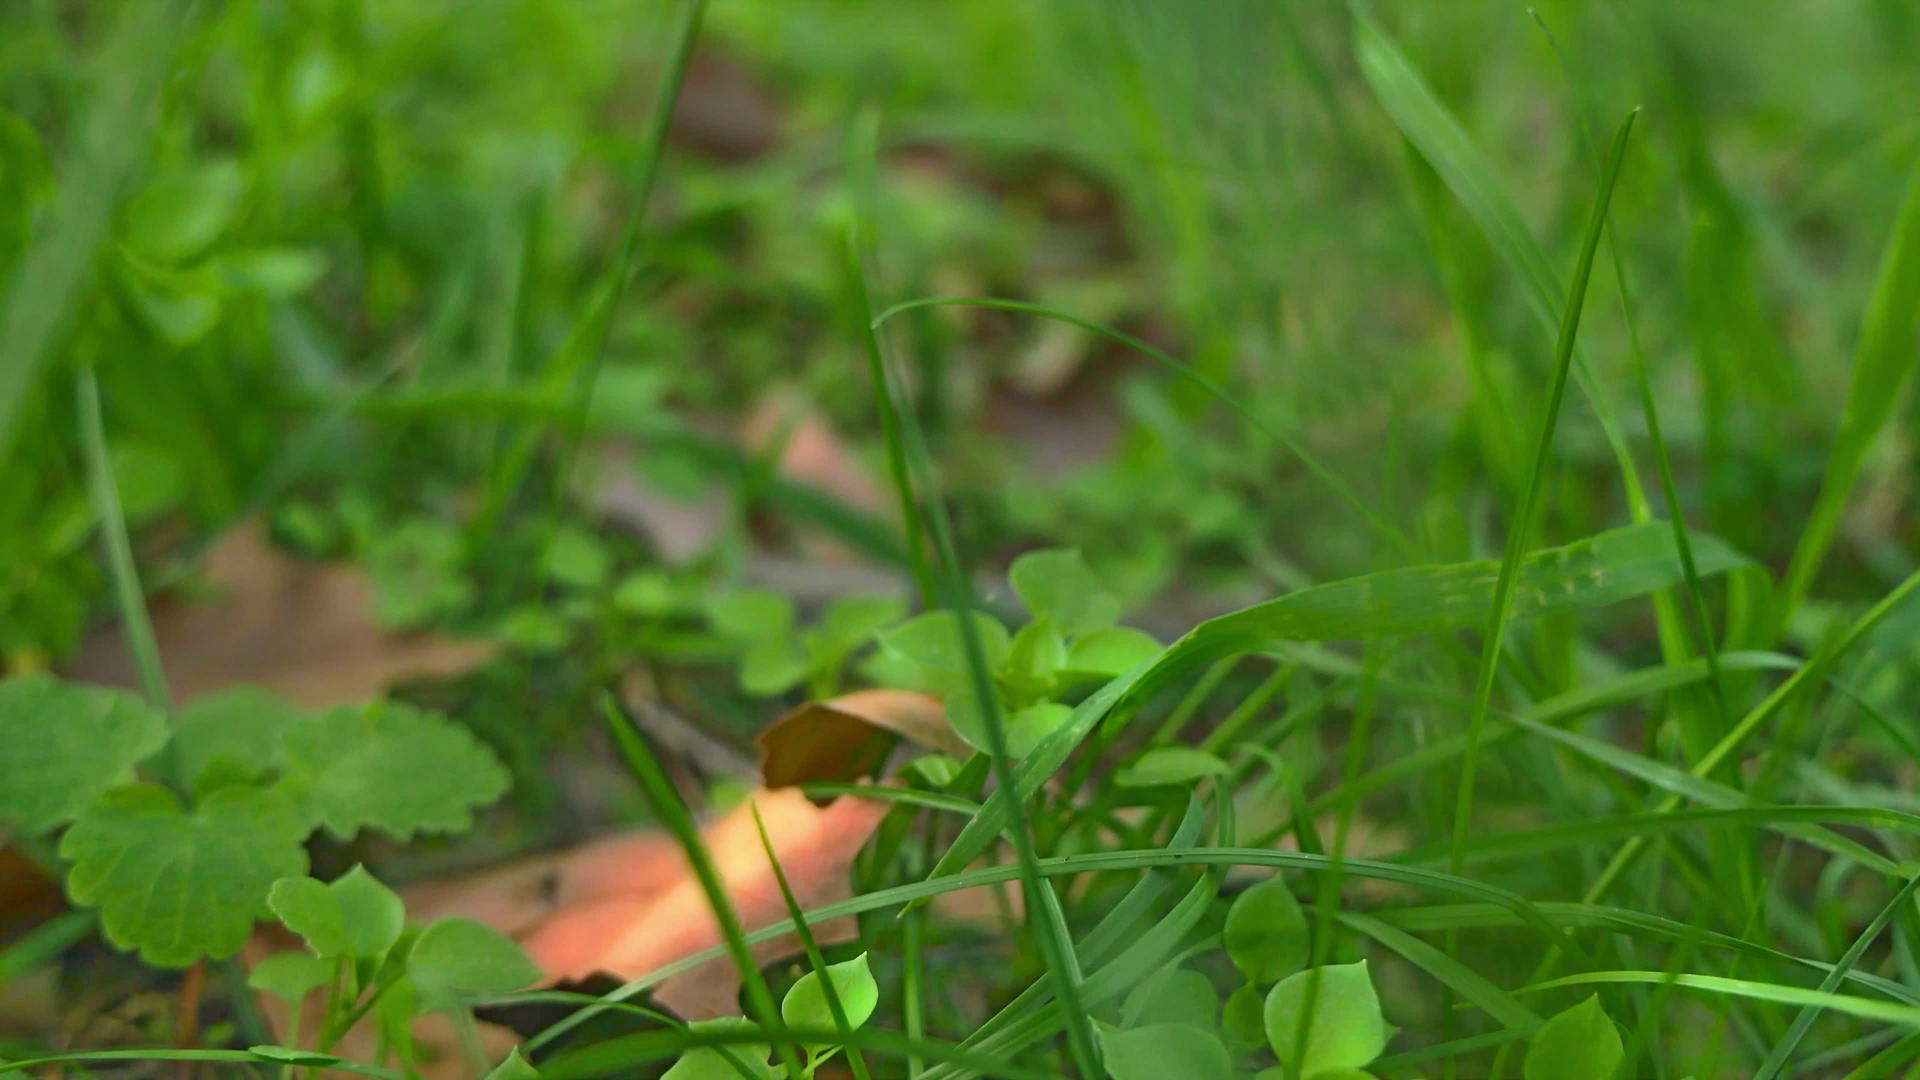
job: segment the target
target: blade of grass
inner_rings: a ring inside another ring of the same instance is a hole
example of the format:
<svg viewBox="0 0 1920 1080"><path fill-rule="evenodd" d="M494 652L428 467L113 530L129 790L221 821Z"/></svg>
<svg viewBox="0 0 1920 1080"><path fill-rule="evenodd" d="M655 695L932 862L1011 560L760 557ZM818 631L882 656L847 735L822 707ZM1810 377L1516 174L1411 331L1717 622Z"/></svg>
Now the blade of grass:
<svg viewBox="0 0 1920 1080"><path fill-rule="evenodd" d="M1532 993L1566 986L1600 984L1671 983L1677 986L1755 1000L1825 1009L1841 1014L1913 1028L1920 1028L1920 1007L1743 979L1732 979L1703 974L1621 970L1584 972L1534 984L1514 993Z"/></svg>
<svg viewBox="0 0 1920 1080"><path fill-rule="evenodd" d="M1866 950L1880 935L1894 916L1900 905L1907 903L1920 883L1920 876L1914 876L1903 885L1858 936L1819 984L1818 992L1832 993L1859 962ZM1809 1004L1798 1013L1785 1036L1779 1041L1753 1076L1753 1080L1771 1080L1782 1072L1787 1061L1819 1015L1819 1007Z"/></svg>
<svg viewBox="0 0 1920 1080"><path fill-rule="evenodd" d="M849 1020L838 991L829 975L827 962L806 920L775 852L757 804L751 804L752 816L775 880L811 968L816 975L835 1028L843 1038L842 1046L853 1027ZM848 1063L856 1080L871 1080L863 1055L858 1049L848 1045Z"/></svg>
<svg viewBox="0 0 1920 1080"><path fill-rule="evenodd" d="M1520 504L1510 525L1483 643L1456 800L1452 830L1454 855L1450 867L1457 872L1470 825L1481 737L1484 731L1522 557L1534 527L1539 491L1550 460L1553 436L1573 359L1573 351L1593 262L1630 135L1638 110L1629 113L1615 133L1563 313L1555 354L1552 380L1535 439L1535 452Z"/></svg>
<svg viewBox="0 0 1920 1080"><path fill-rule="evenodd" d="M1857 338L1847 400L1816 502L1795 549L1785 578L1776 623L1783 626L1802 602L1833 541L1845 505L1872 444L1889 418L1916 363L1915 321L1920 309L1920 166L1916 164L1880 263Z"/></svg>
<svg viewBox="0 0 1920 1080"><path fill-rule="evenodd" d="M105 438L98 383L91 362L82 364L76 376L76 401L82 449L85 458L95 517L99 527L124 633L135 663L143 693L155 708L170 710L171 699L131 547L126 521Z"/></svg>
<svg viewBox="0 0 1920 1080"><path fill-rule="evenodd" d="M156 0L124 6L96 62L101 93L85 117L72 166L61 179L41 237L24 253L0 297L0 462L8 459L21 409L32 399L38 375L51 358L89 281L99 246L106 238L115 206L148 151L147 118L158 109L159 90L179 41L198 23L199 4L193 0Z"/></svg>
<svg viewBox="0 0 1920 1080"><path fill-rule="evenodd" d="M661 823L680 845L702 889L723 936L725 949L740 974L751 1009L763 1027L779 1028L782 1017L762 973L753 960L736 910L691 816L651 752L609 694L601 696L602 713L622 757L639 783ZM800 1076L800 1061L790 1040L776 1040L773 1047L790 1076Z"/></svg>

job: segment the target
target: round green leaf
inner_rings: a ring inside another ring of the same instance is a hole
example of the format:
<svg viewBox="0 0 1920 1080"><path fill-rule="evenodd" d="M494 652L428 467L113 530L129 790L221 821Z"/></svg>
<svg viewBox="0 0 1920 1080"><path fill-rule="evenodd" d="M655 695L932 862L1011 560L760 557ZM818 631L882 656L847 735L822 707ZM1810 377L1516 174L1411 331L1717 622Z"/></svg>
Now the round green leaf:
<svg viewBox="0 0 1920 1080"><path fill-rule="evenodd" d="M555 531L550 538L544 554L543 569L548 579L562 585L578 589L600 589L611 579L613 557L604 542L584 529L564 527Z"/></svg>
<svg viewBox="0 0 1920 1080"><path fill-rule="evenodd" d="M307 877L290 877L276 882L269 893L268 905L287 927L302 936L316 955L324 957L344 956L371 958L383 955L398 939L405 925L404 907L400 898L359 865L329 885Z"/></svg>
<svg viewBox="0 0 1920 1080"><path fill-rule="evenodd" d="M436 714L399 703L382 701L360 706L341 706L307 718L287 730L283 743L288 775L285 787L304 798L313 820L343 839L368 826L404 840L419 830L458 831L471 826L471 809L497 799L508 788L508 775L493 753L466 729Z"/></svg>
<svg viewBox="0 0 1920 1080"><path fill-rule="evenodd" d="M754 641L787 633L794 624L793 603L781 593L756 589L717 594L706 598L704 609L708 620L716 630L725 636L744 641Z"/></svg>
<svg viewBox="0 0 1920 1080"><path fill-rule="evenodd" d="M878 987L870 972L866 952L850 960L830 965L825 969L849 1027L858 1028L870 1018L878 1004ZM791 1027L832 1028L836 1026L818 971L809 971L788 990L781 1004L782 1020Z"/></svg>
<svg viewBox="0 0 1920 1080"><path fill-rule="evenodd" d="M1586 1000L1548 1019L1532 1037L1523 1066L1524 1080L1612 1080L1624 1056L1623 1043L1617 1030L1601 1008L1597 995L1590 995Z"/></svg>
<svg viewBox="0 0 1920 1080"><path fill-rule="evenodd" d="M880 647L887 653L911 663L928 673L968 676L970 669L959 620L955 612L942 610L923 614L878 634ZM975 611L972 617L987 669L997 669L1006 656L1010 646L1010 638L1004 626L989 614Z"/></svg>
<svg viewBox="0 0 1920 1080"><path fill-rule="evenodd" d="M286 927L302 937L317 957L337 957L345 953L345 938L339 906L326 884L310 877L286 877L274 883L268 894L268 906Z"/></svg>
<svg viewBox="0 0 1920 1080"><path fill-rule="evenodd" d="M1282 1064L1297 1063L1302 1076L1309 1077L1328 1069L1362 1067L1383 1053L1387 1040L1386 1025L1364 961L1346 965L1331 965L1296 973L1279 982L1267 996L1263 1015L1268 1041ZM1312 1014L1302 1029L1310 986L1314 980Z"/></svg>
<svg viewBox="0 0 1920 1080"><path fill-rule="evenodd" d="M1124 1030L1100 1031L1099 1036L1106 1070L1113 1080L1232 1080L1234 1073L1229 1052L1217 1037L1205 1030L1180 1024L1165 1023Z"/></svg>
<svg viewBox="0 0 1920 1080"><path fill-rule="evenodd" d="M254 965L248 976L247 985L256 991L273 994L295 1006L310 992L326 984L331 979L334 965L327 960L308 952L290 950L270 955Z"/></svg>
<svg viewBox="0 0 1920 1080"><path fill-rule="evenodd" d="M662 1076L661 1080L770 1080L779 1073L767 1062L771 1047L766 1044L745 1043L718 1047L697 1047L689 1050ZM689 1024L692 1031L716 1031L751 1026L744 1017L724 1017Z"/></svg>
<svg viewBox="0 0 1920 1080"><path fill-rule="evenodd" d="M1072 712L1071 708L1060 703L1047 702L1025 707L1007 719L1006 737L1009 755L1015 758L1023 758L1046 736L1065 722Z"/></svg>
<svg viewBox="0 0 1920 1080"><path fill-rule="evenodd" d="M110 788L133 780L133 766L165 745L169 733L161 713L124 691L64 682L49 675L39 674L0 682L0 774L0 822L12 823L29 835L42 834L74 818Z"/></svg>
<svg viewBox="0 0 1920 1080"><path fill-rule="evenodd" d="M1263 996L1255 985L1243 985L1228 996L1222 1008L1221 1025L1224 1034L1237 1048L1243 1051L1265 1045L1264 1012Z"/></svg>
<svg viewBox="0 0 1920 1080"><path fill-rule="evenodd" d="M1216 756L1194 748L1182 746L1162 746L1148 749L1132 762L1116 771L1115 782L1121 786L1136 787L1167 785L1188 785L1205 776L1222 774L1228 771L1228 765Z"/></svg>
<svg viewBox="0 0 1920 1080"><path fill-rule="evenodd" d="M1230 958L1250 983L1263 985L1300 971L1308 960L1308 923L1296 899L1282 876L1276 875L1242 892L1230 907L1223 931L1223 945Z"/></svg>
<svg viewBox="0 0 1920 1080"><path fill-rule="evenodd" d="M1164 650L1158 641L1144 632L1130 627L1116 626L1097 630L1078 638L1070 645L1063 670L1078 676L1110 679L1160 655Z"/></svg>
<svg viewBox="0 0 1920 1080"><path fill-rule="evenodd" d="M425 998L443 998L448 994L504 992L522 988L540 979L542 973L511 939L484 924L465 918L444 918L428 926L414 942L408 954L408 974Z"/></svg>

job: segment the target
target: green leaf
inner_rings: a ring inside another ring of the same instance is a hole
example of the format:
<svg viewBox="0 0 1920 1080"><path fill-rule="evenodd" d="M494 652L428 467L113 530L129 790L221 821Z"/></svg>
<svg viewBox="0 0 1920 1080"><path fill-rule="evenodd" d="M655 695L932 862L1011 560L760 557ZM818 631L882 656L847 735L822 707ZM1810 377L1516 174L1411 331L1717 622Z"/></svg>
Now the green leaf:
<svg viewBox="0 0 1920 1080"><path fill-rule="evenodd" d="M614 589L612 604L621 611L636 615L658 617L670 614L680 609L682 601L680 591L669 576L657 570L640 570L626 576Z"/></svg>
<svg viewBox="0 0 1920 1080"><path fill-rule="evenodd" d="M1068 719L1072 711L1070 707L1058 703L1044 702L1021 709L1008 718L1005 734L1009 756L1017 759L1024 757L1043 739ZM969 737L969 744L984 751L985 733L982 729L978 742Z"/></svg>
<svg viewBox="0 0 1920 1080"><path fill-rule="evenodd" d="M740 688L749 695L763 697L776 695L791 689L805 679L809 671L809 659L796 639L786 634L754 640L741 658L738 675Z"/></svg>
<svg viewBox="0 0 1920 1080"><path fill-rule="evenodd" d="M1625 1056L1620 1034L1603 1011L1595 993L1578 1004L1549 1018L1531 1038L1523 1068L1524 1080L1612 1080Z"/></svg>
<svg viewBox="0 0 1920 1080"><path fill-rule="evenodd" d="M1301 1076L1310 1077L1326 1069L1363 1067L1381 1054L1387 1042L1387 1030L1365 961L1346 965L1331 965L1296 973L1279 982L1267 996L1263 1015L1269 1044L1282 1064L1297 1064ZM1304 1039L1300 1035L1311 983L1317 975L1311 1018L1306 1021Z"/></svg>
<svg viewBox="0 0 1920 1080"><path fill-rule="evenodd" d="M163 715L125 691L63 682L49 675L39 674L0 682L0 822L11 822L29 835L42 834L74 818L105 791L133 779L133 766L165 745L167 732Z"/></svg>
<svg viewBox="0 0 1920 1080"><path fill-rule="evenodd" d="M1123 1030L1110 1030L1098 1032L1107 1074L1114 1080L1231 1080L1235 1076L1227 1049L1216 1036L1200 1028L1168 1023Z"/></svg>
<svg viewBox="0 0 1920 1080"><path fill-rule="evenodd" d="M281 765L281 741L285 731L304 715L298 706L265 690L249 686L239 686L196 698L174 714L171 756L181 779L196 783L216 760L236 766L225 775L257 777Z"/></svg>
<svg viewBox="0 0 1920 1080"><path fill-rule="evenodd" d="M1228 764L1214 755L1187 746L1161 746L1151 748L1116 772L1115 782L1121 786L1138 787L1165 785L1188 785L1205 776L1220 775L1228 771Z"/></svg>
<svg viewBox="0 0 1920 1080"><path fill-rule="evenodd" d="M1250 983L1264 985L1301 971L1309 957L1308 923L1301 908L1282 875L1275 875L1242 892L1231 905L1223 928L1222 947Z"/></svg>
<svg viewBox="0 0 1920 1080"><path fill-rule="evenodd" d="M923 614L878 634L881 649L892 656L910 662L926 672L938 676L968 676L970 671L960 631L961 625L955 612L943 610ZM1006 657L1010 646L1009 634L998 620L983 612L974 611L973 616L986 667L990 670L998 668Z"/></svg>
<svg viewBox="0 0 1920 1080"><path fill-rule="evenodd" d="M382 701L360 706L341 706L306 718L286 731L287 788L302 798L313 820L342 840L369 826L403 841L419 830L460 831L470 827L472 808L491 802L507 790L510 778L493 753L466 729L434 714L400 703Z"/></svg>
<svg viewBox="0 0 1920 1080"><path fill-rule="evenodd" d="M828 965L825 970L850 1028L858 1028L870 1018L878 1005L878 988L869 968L867 954L863 953L851 960ZM781 1003L781 1017L791 1027L834 1028L836 1023L828 1006L819 971L809 971L790 988Z"/></svg>
<svg viewBox="0 0 1920 1080"><path fill-rule="evenodd" d="M272 791L241 785L215 790L189 815L170 792L151 784L112 790L82 813L60 842L60 854L73 862L67 888L74 901L99 907L107 938L120 948L138 951L147 964L182 968L202 957L222 958L236 953L243 946L275 880L304 873L307 859L301 843L310 828L286 799Z"/></svg>
<svg viewBox="0 0 1920 1080"><path fill-rule="evenodd" d="M1013 590L1034 617L1050 619L1063 633L1072 636L1110 626L1120 614L1120 602L1103 587L1075 549L1051 549L1030 552L1016 558L1010 566L1009 581Z"/></svg>
<svg viewBox="0 0 1920 1080"><path fill-rule="evenodd" d="M709 596L704 605L705 614L710 624L723 635L744 641L754 641L786 634L794 624L794 611L792 603L785 595L769 590L741 590Z"/></svg>
<svg viewBox="0 0 1920 1080"><path fill-rule="evenodd" d="M812 630L811 647L817 657L837 661L864 644L882 629L900 620L905 615L905 604L899 597L885 595L841 597L832 602L823 613L819 625Z"/></svg>
<svg viewBox="0 0 1920 1080"><path fill-rule="evenodd" d="M1162 967L1139 982L1128 994L1123 1003L1121 1014L1123 1026L1130 1028L1161 1024L1178 1024L1206 1030L1215 1028L1221 1009L1221 1000L1211 981L1202 972L1176 967Z"/></svg>
<svg viewBox="0 0 1920 1080"><path fill-rule="evenodd" d="M1065 638L1050 618L1040 617L1020 629L1012 638L1006 662L1007 678L1020 690L1030 694L1044 694L1055 684L1057 673L1067 665L1068 650Z"/></svg>
<svg viewBox="0 0 1920 1080"><path fill-rule="evenodd" d="M433 1008L451 995L462 993L498 993L519 989L539 980L543 974L510 938L479 922L463 918L442 918L424 929L408 951L408 974L425 999L422 1004Z"/></svg>
<svg viewBox="0 0 1920 1080"><path fill-rule="evenodd" d="M212 244L233 220L245 189L244 176L237 162L218 160L159 175L129 201L126 211L126 242L146 257L164 261L184 261L199 254Z"/></svg>
<svg viewBox="0 0 1920 1080"><path fill-rule="evenodd" d="M544 557L544 571L549 579L563 585L579 589L600 589L611 579L613 559L605 543L591 533L579 528L564 527L556 530L549 540Z"/></svg>
<svg viewBox="0 0 1920 1080"><path fill-rule="evenodd" d="M508 1056L487 1073L484 1080L539 1080L540 1076L539 1071L522 1056L518 1047L511 1049Z"/></svg>
<svg viewBox="0 0 1920 1080"><path fill-rule="evenodd" d="M335 966L327 960L307 952L290 950L269 955L254 966L248 975L247 985L256 991L272 994L296 1006L307 994L329 982Z"/></svg>
<svg viewBox="0 0 1920 1080"><path fill-rule="evenodd" d="M399 938L405 924L404 906L399 897L359 865L329 885L308 877L288 877L274 883L268 895L269 907L289 929L302 936L317 956L371 958L382 956Z"/></svg>
<svg viewBox="0 0 1920 1080"><path fill-rule="evenodd" d="M1082 677L1110 677L1118 675L1154 658L1162 652L1163 646L1148 633L1129 627L1107 627L1079 637L1069 646L1063 669Z"/></svg>
<svg viewBox="0 0 1920 1080"><path fill-rule="evenodd" d="M689 1050L662 1076L661 1080L770 1080L780 1073L766 1062L771 1049L767 1044L745 1043L716 1047L697 1047ZM744 1017L723 1017L689 1024L691 1031L722 1031L752 1026Z"/></svg>
<svg viewBox="0 0 1920 1080"><path fill-rule="evenodd" d="M1222 1009L1221 1026L1224 1034L1236 1047L1244 1051L1265 1045L1264 1010L1263 996L1255 985L1242 985L1229 995Z"/></svg>

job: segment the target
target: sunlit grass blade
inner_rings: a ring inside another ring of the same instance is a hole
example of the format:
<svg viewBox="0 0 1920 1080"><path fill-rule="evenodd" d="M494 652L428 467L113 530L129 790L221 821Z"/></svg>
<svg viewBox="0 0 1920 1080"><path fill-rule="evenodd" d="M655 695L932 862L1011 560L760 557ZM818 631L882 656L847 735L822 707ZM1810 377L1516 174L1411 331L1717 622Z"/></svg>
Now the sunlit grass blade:
<svg viewBox="0 0 1920 1080"><path fill-rule="evenodd" d="M1528 1032L1536 1027L1544 1020L1536 1012L1447 954L1397 928L1372 917L1351 912L1341 912L1338 917L1341 922L1366 935L1421 969L1508 1028Z"/></svg>
<svg viewBox="0 0 1920 1080"><path fill-rule="evenodd" d="M625 763L636 778L660 822L681 847L708 902L723 937L725 952L739 973L754 1019L765 1028L779 1029L782 1017L767 983L754 959L732 900L690 814L645 743L608 694L600 701L606 723ZM774 1041L775 1051L791 1075L799 1075L800 1063L792 1042L784 1039Z"/></svg>
<svg viewBox="0 0 1920 1080"><path fill-rule="evenodd" d="M780 892L811 969L816 975L831 1017L844 1045L848 1035L853 1029L838 991L827 971L828 964L804 916L766 830L758 805L754 803L752 810L755 827ZM848 1063L856 1080L871 1080L865 1060L858 1049L850 1047Z"/></svg>
<svg viewBox="0 0 1920 1080"><path fill-rule="evenodd" d="M1830 454L1817 501L1800 536L1782 587L1778 621L1783 623L1798 608L1828 552L1867 453L1891 415L1916 364L1916 319L1920 309L1920 165L1916 165L1881 260L1856 343L1846 405Z"/></svg>
<svg viewBox="0 0 1920 1080"><path fill-rule="evenodd" d="M1676 974L1650 971L1590 971L1538 983L1515 992L1528 993L1568 986L1599 984L1672 984L1680 987L1762 1001L1822 1009L1845 1015L1912 1028L1920 1028L1920 1007L1796 987L1693 973Z"/></svg>
<svg viewBox="0 0 1920 1080"><path fill-rule="evenodd" d="M1484 729L1511 610L1512 595L1523 555L1532 538L1539 492L1551 457L1553 439L1572 361L1589 278L1636 113L1630 112L1617 131L1609 153L1563 313L1555 353L1552 380L1537 430L1533 460L1519 505L1508 525L1507 542L1489 614L1468 725L1468 743L1463 757L1453 822L1454 869L1457 873L1471 820L1479 753L1478 742Z"/></svg>

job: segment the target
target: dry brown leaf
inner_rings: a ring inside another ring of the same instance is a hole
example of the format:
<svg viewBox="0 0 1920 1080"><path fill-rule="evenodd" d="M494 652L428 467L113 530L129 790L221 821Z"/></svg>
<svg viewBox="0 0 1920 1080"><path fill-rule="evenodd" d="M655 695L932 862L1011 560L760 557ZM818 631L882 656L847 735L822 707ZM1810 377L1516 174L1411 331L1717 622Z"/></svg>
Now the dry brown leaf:
<svg viewBox="0 0 1920 1080"><path fill-rule="evenodd" d="M924 747L965 759L972 752L954 733L939 699L909 691L877 689L854 692L824 701L804 704L781 716L759 735L762 781L767 788L785 788L813 782L847 782L870 774L884 759L893 742L889 734L902 736Z"/></svg>
<svg viewBox="0 0 1920 1080"><path fill-rule="evenodd" d="M152 605L152 618L171 692L177 702L242 683L257 685L311 709L383 696L389 684L407 677L442 677L460 673L495 654L491 643L455 640L428 633L400 634L382 628L373 620L373 588L363 573L350 565L302 560L275 550L256 522L232 530L208 553L201 575L217 594L208 602L169 597ZM87 681L132 687L137 676L118 626L89 635L68 673Z"/></svg>
<svg viewBox="0 0 1920 1080"><path fill-rule="evenodd" d="M629 980L721 942L704 894L674 840L657 831L641 831L613 837L564 853L536 858L462 878L403 889L410 914L421 922L452 915L476 919L516 938L552 981L577 980L601 972ZM702 827L703 838L744 926L750 930L785 919L786 909L754 825L751 806L758 804L779 863L802 906L813 907L847 897L850 863L889 808L883 801L846 797L820 809L795 790L763 791ZM655 999L690 1020L737 1014L738 978L724 959L669 980L655 992ZM850 941L855 924L846 918L812 927L821 942ZM796 939L790 936L756 947L755 954L763 963L797 951Z"/></svg>

